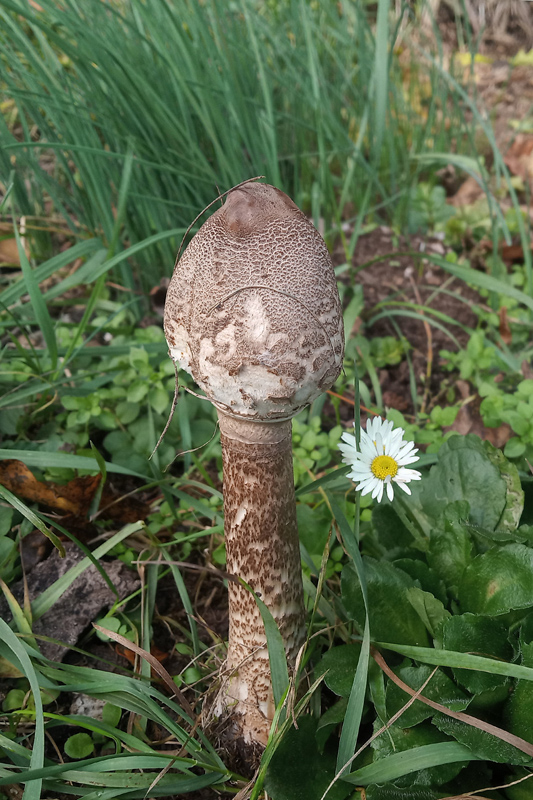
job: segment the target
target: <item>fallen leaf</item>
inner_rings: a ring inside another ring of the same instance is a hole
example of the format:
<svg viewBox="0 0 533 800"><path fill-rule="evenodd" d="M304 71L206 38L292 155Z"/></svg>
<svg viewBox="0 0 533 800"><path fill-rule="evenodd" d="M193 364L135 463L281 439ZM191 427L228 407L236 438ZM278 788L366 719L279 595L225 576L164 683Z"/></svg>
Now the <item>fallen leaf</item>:
<svg viewBox="0 0 533 800"><path fill-rule="evenodd" d="M510 345L512 341L512 333L509 324L507 316L507 309L505 306L501 306L499 313L499 332L502 339L506 345Z"/></svg>
<svg viewBox="0 0 533 800"><path fill-rule="evenodd" d="M501 256L503 261L508 265L519 262L519 263L523 263L524 259L524 251L522 245L520 244L507 245L503 244L501 248Z"/></svg>
<svg viewBox="0 0 533 800"><path fill-rule="evenodd" d="M14 232L13 225L9 223L0 223L0 263L11 265L20 265L20 261L19 254ZM27 240L22 235L21 240L27 255L29 251Z"/></svg>
<svg viewBox="0 0 533 800"><path fill-rule="evenodd" d="M446 201L455 207L460 207L473 205L478 200L486 194L474 177L469 176L461 185L455 194Z"/></svg>
<svg viewBox="0 0 533 800"><path fill-rule="evenodd" d="M76 478L63 486L49 481L39 481L22 461L8 459L0 462L0 483L22 499L44 505L54 510L78 516L86 517L92 499L100 482L100 475Z"/></svg>
<svg viewBox="0 0 533 800"><path fill-rule="evenodd" d="M521 365L521 370L522 374L525 379L533 379L533 370L529 362L530 361L524 360Z"/></svg>
<svg viewBox="0 0 533 800"><path fill-rule="evenodd" d="M24 676L13 664L6 659L0 656L0 679L15 678L20 678Z"/></svg>
<svg viewBox="0 0 533 800"><path fill-rule="evenodd" d="M527 66L533 66L533 50L525 51L522 47L511 60L511 64L514 66L524 65Z"/></svg>
<svg viewBox="0 0 533 800"><path fill-rule="evenodd" d="M78 523L86 522L90 507L101 480L101 474L78 477L63 485L48 481L39 481L22 461L8 459L0 462L0 483L23 500L40 504L63 514L77 518ZM117 520L125 524L146 518L150 512L149 505L129 495L122 497L107 483L101 495L99 516L103 519Z"/></svg>
<svg viewBox="0 0 533 800"><path fill-rule="evenodd" d="M521 133L517 135L513 143L504 158L504 162L508 167L512 174L519 176L524 181L530 181L533 177L533 135Z"/></svg>
<svg viewBox="0 0 533 800"><path fill-rule="evenodd" d="M485 427L479 411L481 399L477 394L472 395L470 385L465 381L456 381L456 387L464 400L466 401L460 409L453 424L442 428L444 432L454 431L462 435L470 433L476 434L483 440L487 440L494 446L501 449L514 434L510 426L506 422L495 428Z"/></svg>

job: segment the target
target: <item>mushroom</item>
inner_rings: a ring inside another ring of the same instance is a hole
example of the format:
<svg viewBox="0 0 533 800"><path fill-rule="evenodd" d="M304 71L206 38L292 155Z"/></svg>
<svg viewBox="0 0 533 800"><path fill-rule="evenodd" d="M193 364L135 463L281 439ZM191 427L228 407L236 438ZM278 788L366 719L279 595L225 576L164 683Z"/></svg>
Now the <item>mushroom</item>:
<svg viewBox="0 0 533 800"><path fill-rule="evenodd" d="M170 354L177 367L190 373L217 409L221 433L227 570L244 579L270 609L282 636L290 669L305 638L302 578L296 515L291 442L292 417L333 384L342 368L344 337L341 307L330 255L320 234L288 196L269 184L245 183L230 191L225 202L200 228L176 265L168 289L163 323ZM229 636L226 676L214 706L217 715L227 720L231 738L258 752L266 744L274 712L266 636L254 595L234 580L229 584Z"/></svg>

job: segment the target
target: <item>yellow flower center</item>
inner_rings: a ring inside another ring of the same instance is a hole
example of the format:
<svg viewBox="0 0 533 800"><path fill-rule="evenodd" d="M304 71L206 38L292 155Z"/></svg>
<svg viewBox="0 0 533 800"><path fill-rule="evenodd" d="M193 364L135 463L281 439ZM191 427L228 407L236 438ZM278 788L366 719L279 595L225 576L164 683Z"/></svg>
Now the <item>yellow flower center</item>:
<svg viewBox="0 0 533 800"><path fill-rule="evenodd" d="M389 475L391 478L395 477L398 471L398 464L392 457L385 455L378 456L372 461L371 470L374 476L381 480L385 480Z"/></svg>

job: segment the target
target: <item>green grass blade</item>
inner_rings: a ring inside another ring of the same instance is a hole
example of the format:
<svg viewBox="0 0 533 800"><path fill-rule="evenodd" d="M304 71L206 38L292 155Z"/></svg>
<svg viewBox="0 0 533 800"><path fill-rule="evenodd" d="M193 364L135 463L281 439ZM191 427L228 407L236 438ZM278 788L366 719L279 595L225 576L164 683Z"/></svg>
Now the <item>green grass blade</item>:
<svg viewBox="0 0 533 800"><path fill-rule="evenodd" d="M76 244L69 248L65 251L42 263L33 271L33 275L36 282L40 283L70 263L78 259L87 257L102 248L102 241L98 238L92 238ZM0 306L8 306L14 303L27 292L26 281L22 278L6 289L0 295ZM76 275L84 268L82 267L73 275ZM48 293L43 296L46 298Z"/></svg>
<svg viewBox="0 0 533 800"><path fill-rule="evenodd" d="M190 629L194 655L197 656L200 652L200 644L196 621L194 617L194 611L181 573L177 565L170 563L170 567L179 595L187 616ZM172 562L171 557L165 548L161 552L165 560Z"/></svg>
<svg viewBox="0 0 533 800"><path fill-rule="evenodd" d="M21 513L44 535L49 539L59 552L62 557L66 556L63 544L59 539L27 505L3 486L0 484L0 496Z"/></svg>
<svg viewBox="0 0 533 800"><path fill-rule="evenodd" d="M13 224L20 262L23 276L33 309L37 323L45 340L52 365L52 369L56 368L58 356L57 345L53 324L48 310L34 273L28 259L24 248L20 239L20 236L16 222L14 209L12 209L13 219Z"/></svg>
<svg viewBox="0 0 533 800"><path fill-rule="evenodd" d="M369 613L367 589L364 568L357 539L344 513L334 497L330 493L326 493L333 513L342 535L347 550L354 564L360 582L366 613L365 625L361 651L349 698L340 739L337 758L336 771L337 775L344 773L345 767L353 756L355 751L363 710L367 682L370 647Z"/></svg>
<svg viewBox="0 0 533 800"><path fill-rule="evenodd" d="M34 700L35 708L35 729L29 766L30 770L39 770L44 765L44 747L45 741L43 709L37 674L24 647L4 620L0 619L0 639L6 647L10 649L18 660L30 685ZM41 796L42 779L36 778L26 784L23 795L23 800L38 800Z"/></svg>
<svg viewBox="0 0 533 800"><path fill-rule="evenodd" d="M289 678L285 648L281 634L274 618L265 603L260 599L249 585L240 577L239 581L244 588L252 593L261 614L266 634L274 699L276 707L281 703L289 685Z"/></svg>
<svg viewBox="0 0 533 800"><path fill-rule="evenodd" d="M72 567L63 575L43 592L32 604L32 611L33 619L36 620L48 611L64 592L73 582L91 564L91 560L87 556L81 561ZM121 542L130 535L142 529L142 522L137 522L126 526L115 534L108 540L94 550L93 555L96 559L100 558L110 551L113 547Z"/></svg>
<svg viewBox="0 0 533 800"><path fill-rule="evenodd" d="M378 0L376 32L374 78L374 91L375 123L376 128L374 157L377 164L381 156L381 150L385 135L387 109L389 102L389 22L390 0Z"/></svg>
<svg viewBox="0 0 533 800"><path fill-rule="evenodd" d="M461 668L490 673L496 675L501 675L525 680L533 681L533 668L461 652L386 643L376 643L378 647L396 652L426 664L456 668Z"/></svg>
<svg viewBox="0 0 533 800"><path fill-rule="evenodd" d="M467 746L451 741L417 747L390 755L343 777L344 781L361 786L367 786L374 783L381 784L392 782L401 777L417 771L446 764L464 761L466 762L480 760Z"/></svg>
<svg viewBox="0 0 533 800"><path fill-rule="evenodd" d="M89 456L81 456L60 452L54 453L39 451L32 451L4 449L0 449L0 460L7 459L16 459L21 461L30 467L36 467L42 469L49 467L67 468L99 471L99 466L96 459ZM147 481L153 480L149 475L143 475L120 465L116 465L110 462L104 461L107 472L112 473L128 475L141 478Z"/></svg>

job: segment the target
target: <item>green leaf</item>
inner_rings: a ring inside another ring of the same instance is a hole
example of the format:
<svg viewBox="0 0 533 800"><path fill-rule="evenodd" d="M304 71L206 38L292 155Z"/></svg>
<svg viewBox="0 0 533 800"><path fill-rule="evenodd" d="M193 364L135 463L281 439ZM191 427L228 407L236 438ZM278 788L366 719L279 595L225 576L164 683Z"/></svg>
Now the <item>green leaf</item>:
<svg viewBox="0 0 533 800"><path fill-rule="evenodd" d="M89 757L94 749L94 742L90 735L86 733L77 733L67 739L64 745L64 750L67 756L76 759L81 759Z"/></svg>
<svg viewBox="0 0 533 800"><path fill-rule="evenodd" d="M497 529L511 532L515 530L519 524L524 506L524 493L517 467L507 460L506 456L498 449L494 447L486 440L483 445L490 460L499 470L501 476L505 482L507 490L506 497L506 502L500 518L496 526Z"/></svg>
<svg viewBox="0 0 533 800"><path fill-rule="evenodd" d="M339 701L325 711L319 719L316 734L316 739L319 749L322 751L327 740L336 727L344 720L348 702L348 697L342 697Z"/></svg>
<svg viewBox="0 0 533 800"><path fill-rule="evenodd" d="M299 503L296 508L297 516L298 528L300 539L306 548L309 554L322 556L327 541L331 530L331 514L325 505L314 508L307 504Z"/></svg>
<svg viewBox="0 0 533 800"><path fill-rule="evenodd" d="M361 651L361 645L358 643L333 647L324 654L316 669L317 678L324 673L324 681L328 688L336 694L343 697L349 695L351 690Z"/></svg>
<svg viewBox="0 0 533 800"><path fill-rule="evenodd" d="M384 505L379 504L374 506L372 513L372 524L377 535L381 546L385 549L392 559L395 553L399 551L402 553L411 547L413 538L411 534L400 519L393 506L388 504Z"/></svg>
<svg viewBox="0 0 533 800"><path fill-rule="evenodd" d="M425 626L407 598L407 590L415 585L408 575L387 562L379 562L371 558L364 558L369 604L370 627L374 641L386 638L395 643L423 645L429 641ZM343 569L341 579L342 599L349 616L356 621L361 631L364 626L365 614L362 593L357 574L350 564Z"/></svg>
<svg viewBox="0 0 533 800"><path fill-rule="evenodd" d="M495 547L476 557L465 570L459 588L459 601L462 611L489 616L495 616L506 613L512 609L522 609L533 605L533 549L521 544L511 544L500 547Z"/></svg>
<svg viewBox="0 0 533 800"><path fill-rule="evenodd" d="M419 582L422 590L426 592L430 593L443 603L447 603L447 594L444 582L436 571L429 567L426 562L416 558L401 558L393 561L394 566L410 575L415 582Z"/></svg>
<svg viewBox="0 0 533 800"><path fill-rule="evenodd" d="M271 760L266 773L265 788L271 800L320 800L335 774L335 756L334 749L327 746L323 754L319 752L315 736L318 721L309 716L298 718L298 729L291 728L283 738ZM342 800L352 793L352 787L338 780L326 795L326 800Z"/></svg>
<svg viewBox="0 0 533 800"><path fill-rule="evenodd" d="M11 689L6 695L2 703L2 711L8 712L22 708L24 704L27 692L21 689Z"/></svg>
<svg viewBox="0 0 533 800"><path fill-rule="evenodd" d="M468 706L470 699L462 689L458 688L452 679L439 668L424 689L423 694L429 699L444 705L453 711L462 711ZM394 668L395 674L405 683L413 689L418 690L430 676L433 670L425 664L416 666L409 664ZM412 705L403 712L397 724L403 728L408 728L416 725L435 714L435 710L420 701L416 700ZM386 707L389 718L397 713L409 701L409 696L390 679L386 689Z"/></svg>
<svg viewBox="0 0 533 800"><path fill-rule="evenodd" d="M507 487L498 467L491 462L481 441L477 436L470 434L464 437L454 436L448 439L439 450L439 459L437 465L431 468L429 475L422 483L420 491L420 499L424 512L436 521L448 504L457 501L467 501L470 507L468 519L472 523L488 529L495 529L503 514L506 504Z"/></svg>
<svg viewBox="0 0 533 800"><path fill-rule="evenodd" d="M442 629L443 645L446 650L475 653L479 655L505 660L512 660L513 651L508 639L508 626L500 620L466 613L462 615L453 616L445 622ZM457 681L469 691L476 694L507 684L508 679L504 676L455 668L453 672Z"/></svg>
<svg viewBox="0 0 533 800"><path fill-rule="evenodd" d="M528 741L533 741L533 716L531 712L533 705L533 682L518 680L503 709L503 719L505 727L512 733L523 738ZM519 639L522 664L529 667L533 666L533 614L529 614L523 621Z"/></svg>
<svg viewBox="0 0 533 800"><path fill-rule="evenodd" d="M517 458L521 456L525 453L526 449L526 444L517 437L513 437L509 439L505 445L503 452L506 458Z"/></svg>
<svg viewBox="0 0 533 800"><path fill-rule="evenodd" d="M495 736L461 721L442 714L436 714L433 720L433 724L444 733L452 737L470 749L474 755L481 759L503 763L519 765L533 763L533 759L525 753Z"/></svg>
<svg viewBox="0 0 533 800"><path fill-rule="evenodd" d="M421 787L414 788L411 786L404 788L397 787L393 784L380 785L372 784L365 789L365 800L439 800L442 796L442 792Z"/></svg>
<svg viewBox="0 0 533 800"><path fill-rule="evenodd" d="M431 529L427 554L427 559L430 566L445 582L450 592L453 596L457 595L459 583L466 567L472 561L473 549L471 538L464 523L464 519L468 513L469 505L465 502L456 502L446 507L437 527Z"/></svg>
<svg viewBox="0 0 533 800"><path fill-rule="evenodd" d="M441 742L435 744L425 745L394 754L387 757L347 775L344 779L356 785L366 786L372 783L384 783L394 781L401 777L420 770L452 763L478 760L469 748L456 742Z"/></svg>
<svg viewBox="0 0 533 800"><path fill-rule="evenodd" d="M123 425L128 425L136 419L140 411L140 404L127 401L123 401L118 403L115 410L118 418Z"/></svg>
<svg viewBox="0 0 533 800"><path fill-rule="evenodd" d="M408 600L424 624L430 636L435 638L442 622L450 616L450 612L446 610L442 602L433 596L434 595L417 587L412 587L407 590L406 595Z"/></svg>
<svg viewBox="0 0 533 800"><path fill-rule="evenodd" d="M0 508L0 537L4 536L10 531L12 523L13 515L13 509L2 506Z"/></svg>

